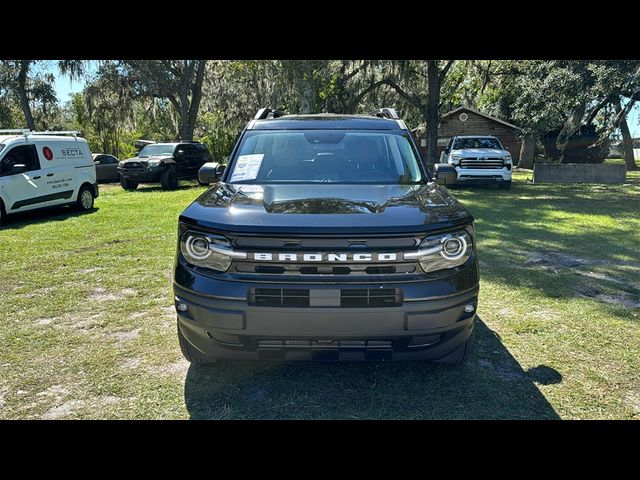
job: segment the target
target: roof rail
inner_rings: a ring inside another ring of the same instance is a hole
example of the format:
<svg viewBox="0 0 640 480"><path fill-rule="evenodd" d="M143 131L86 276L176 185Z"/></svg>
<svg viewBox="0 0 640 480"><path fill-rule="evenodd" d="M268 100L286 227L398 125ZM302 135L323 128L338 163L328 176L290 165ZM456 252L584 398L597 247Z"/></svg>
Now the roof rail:
<svg viewBox="0 0 640 480"><path fill-rule="evenodd" d="M0 134L9 133L26 134L30 132L30 130L28 129L0 129Z"/></svg>
<svg viewBox="0 0 640 480"><path fill-rule="evenodd" d="M391 108L388 108L384 107L386 108L381 108L373 112L371 112L371 115L383 118L395 119L399 119L400 118L397 113L395 109Z"/></svg>
<svg viewBox="0 0 640 480"><path fill-rule="evenodd" d="M179 143L197 144L200 144L201 142L193 140L180 140Z"/></svg>
<svg viewBox="0 0 640 480"><path fill-rule="evenodd" d="M254 120L260 120L270 118L277 118L287 114L286 113L276 109L264 108L260 108L254 117Z"/></svg>
<svg viewBox="0 0 640 480"><path fill-rule="evenodd" d="M46 130L48 131L29 131L25 132L25 134L36 135L71 135L76 136L81 133L78 131L50 131Z"/></svg>

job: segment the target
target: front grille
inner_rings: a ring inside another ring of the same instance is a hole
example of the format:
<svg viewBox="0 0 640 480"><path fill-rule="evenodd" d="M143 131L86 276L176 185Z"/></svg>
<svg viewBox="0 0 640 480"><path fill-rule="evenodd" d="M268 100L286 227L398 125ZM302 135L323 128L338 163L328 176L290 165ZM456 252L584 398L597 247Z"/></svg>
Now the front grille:
<svg viewBox="0 0 640 480"><path fill-rule="evenodd" d="M145 166L143 163L139 162L125 162L123 165L123 169L128 170L144 170Z"/></svg>
<svg viewBox="0 0 640 480"><path fill-rule="evenodd" d="M402 305L402 289L390 288L371 288L326 290L263 288L254 288L249 290L248 299L249 305L268 307L287 307L306 308L318 305L342 308L368 308L391 307ZM314 304L313 298L320 298L321 304ZM331 295L336 295L332 300Z"/></svg>
<svg viewBox="0 0 640 480"><path fill-rule="evenodd" d="M328 265L324 264L320 265L300 264L277 264L273 265L255 262L234 262L232 269L233 272L241 274L263 274L286 275L380 275L409 274L418 272L418 264L414 262L408 262L392 264L377 264L373 265L362 264Z"/></svg>
<svg viewBox="0 0 640 480"><path fill-rule="evenodd" d="M251 252L292 253L297 254L327 252L355 253L399 252L415 250L422 240L420 236L357 238L359 237L262 237L238 235L230 238L232 244L235 249ZM386 261L356 262L352 260L330 262L326 261L310 262L294 261L290 262L243 260L234 260L229 270L240 277L244 275L280 275L304 277L312 281L320 281L321 276L361 276L386 275L406 276L422 272L417 262L403 261L399 255L398 260Z"/></svg>
<svg viewBox="0 0 640 480"><path fill-rule="evenodd" d="M499 169L504 167L504 163L503 159L497 158L486 158L480 159L477 157L464 158L460 163L460 168L467 169Z"/></svg>

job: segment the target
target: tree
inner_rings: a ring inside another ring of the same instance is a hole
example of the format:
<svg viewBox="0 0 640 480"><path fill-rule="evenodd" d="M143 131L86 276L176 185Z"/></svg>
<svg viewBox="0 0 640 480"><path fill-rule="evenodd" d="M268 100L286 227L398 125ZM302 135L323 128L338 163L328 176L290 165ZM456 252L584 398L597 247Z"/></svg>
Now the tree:
<svg viewBox="0 0 640 480"><path fill-rule="evenodd" d="M628 125L626 115L622 115L619 123L622 139L623 150L625 163L628 171L635 171L640 170L640 167L635 163L633 147L633 140ZM619 98L614 104L616 112L620 115L623 111Z"/></svg>
<svg viewBox="0 0 640 480"><path fill-rule="evenodd" d="M141 97L167 99L176 111L179 120L176 134L182 139L191 141L194 137L194 132L202 98L202 92L207 60L123 60L119 62L119 73L131 86L134 93L134 98Z"/></svg>

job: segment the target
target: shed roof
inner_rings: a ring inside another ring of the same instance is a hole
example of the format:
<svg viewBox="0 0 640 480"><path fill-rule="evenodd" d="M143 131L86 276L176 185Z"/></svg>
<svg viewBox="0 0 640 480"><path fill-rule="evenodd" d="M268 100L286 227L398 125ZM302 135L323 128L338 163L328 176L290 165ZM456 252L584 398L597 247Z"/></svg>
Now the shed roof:
<svg viewBox="0 0 640 480"><path fill-rule="evenodd" d="M441 118L443 119L458 112L465 110L502 124L506 126L514 129L521 130L520 128L512 124L500 119L491 116L471 108L462 106L443 114Z"/></svg>

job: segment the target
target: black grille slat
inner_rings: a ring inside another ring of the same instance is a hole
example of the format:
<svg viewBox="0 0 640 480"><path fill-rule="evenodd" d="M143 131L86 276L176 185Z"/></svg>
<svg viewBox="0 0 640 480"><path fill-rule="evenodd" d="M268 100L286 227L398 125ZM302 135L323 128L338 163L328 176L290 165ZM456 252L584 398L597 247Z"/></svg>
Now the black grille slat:
<svg viewBox="0 0 640 480"><path fill-rule="evenodd" d="M340 289L340 308L367 308L390 307L402 305L402 293L400 289L391 288L375 289ZM287 307L308 308L310 305L310 293L309 289L254 288L249 291L249 303L256 306L279 307Z"/></svg>

